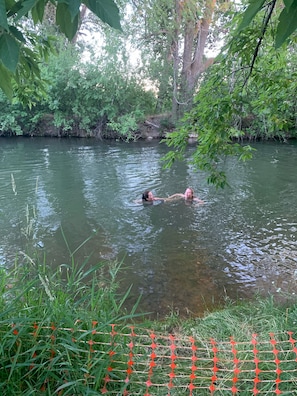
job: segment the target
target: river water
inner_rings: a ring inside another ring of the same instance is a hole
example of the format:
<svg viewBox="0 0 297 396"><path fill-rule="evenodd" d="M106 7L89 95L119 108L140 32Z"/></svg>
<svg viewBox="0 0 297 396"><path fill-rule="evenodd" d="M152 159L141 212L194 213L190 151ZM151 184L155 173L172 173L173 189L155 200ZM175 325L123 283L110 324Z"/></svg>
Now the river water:
<svg viewBox="0 0 297 396"><path fill-rule="evenodd" d="M296 208L297 186L296 178L297 142L281 143L255 143L256 152L252 161L243 164L229 158L224 165L230 186L218 191L207 183L203 172L195 172L189 159L195 147L189 146L186 161L177 163L169 170L163 170L161 159L169 149L157 141L129 143L78 139L16 138L1 138L0 143L0 241L0 266L12 265L16 256L31 244L46 257L46 262L55 267L69 261L69 248L72 252L91 236L93 237L76 252L75 259L81 263L89 257L90 264L100 261L123 261L120 284L123 292L132 284L127 304L129 308L142 295L138 311L151 312L153 317L162 317L174 310L182 314L202 315L206 310L216 308L227 298L234 300L250 299L259 294L266 296L271 294L279 299L289 297L297 293L297 213ZM156 196L165 196L184 191L187 186L193 187L196 194L205 201L205 205L187 205L183 200L144 206L135 202L145 189L151 189ZM67 240L68 250L61 229Z"/></svg>

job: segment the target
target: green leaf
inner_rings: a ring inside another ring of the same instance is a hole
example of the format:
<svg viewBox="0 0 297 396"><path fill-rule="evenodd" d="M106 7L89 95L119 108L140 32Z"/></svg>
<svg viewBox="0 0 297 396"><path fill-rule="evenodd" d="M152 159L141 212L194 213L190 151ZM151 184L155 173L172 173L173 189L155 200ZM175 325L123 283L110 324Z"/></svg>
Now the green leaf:
<svg viewBox="0 0 297 396"><path fill-rule="evenodd" d="M237 30L239 31L243 29L248 26L258 12L259 12L266 0L251 0L249 5L243 15L243 18Z"/></svg>
<svg viewBox="0 0 297 396"><path fill-rule="evenodd" d="M40 60L39 57L36 57L34 52L30 49L27 47L23 47L23 50L20 58L20 62L22 66L24 72L27 72L27 76L34 75L36 79L37 78L40 78L40 74L39 63Z"/></svg>
<svg viewBox="0 0 297 396"><path fill-rule="evenodd" d="M293 3L295 0L284 0L284 3L286 7L290 7Z"/></svg>
<svg viewBox="0 0 297 396"><path fill-rule="evenodd" d="M282 11L279 17L279 22L277 28L276 36L275 41L275 47L278 48L282 45L285 41L297 28L297 0L294 0L289 8L285 7Z"/></svg>
<svg viewBox="0 0 297 396"><path fill-rule="evenodd" d="M0 62L0 87L8 98L10 99L8 100L12 100L13 92L12 84L11 79L11 74L4 65Z"/></svg>
<svg viewBox="0 0 297 396"><path fill-rule="evenodd" d="M68 6L72 22L79 14L79 13L81 2L80 0L73 0L69 2Z"/></svg>
<svg viewBox="0 0 297 396"><path fill-rule="evenodd" d="M78 14L72 21L72 18L67 4L61 3L60 2L57 6L56 13L56 23L60 28L61 32L65 34L68 39L70 40L74 37L78 27Z"/></svg>
<svg viewBox="0 0 297 396"><path fill-rule="evenodd" d="M0 0L0 26L6 30L8 30L8 25L6 11L5 0Z"/></svg>
<svg viewBox="0 0 297 396"><path fill-rule="evenodd" d="M17 2L11 0L7 0L6 2L7 16L8 18L17 14L17 12L21 9L22 5L22 3L21 1Z"/></svg>
<svg viewBox="0 0 297 396"><path fill-rule="evenodd" d="M26 43L26 41L21 31L19 30L14 26L9 26L9 30L12 35L18 40L24 43Z"/></svg>
<svg viewBox="0 0 297 396"><path fill-rule="evenodd" d="M35 5L36 1L37 0L25 0L21 2L21 7L17 13L16 21L18 20L27 14L32 8Z"/></svg>
<svg viewBox="0 0 297 396"><path fill-rule="evenodd" d="M16 40L10 35L5 33L0 36L0 58L4 65L8 69L12 72L15 73L19 58L20 46Z"/></svg>
<svg viewBox="0 0 297 396"><path fill-rule="evenodd" d="M45 0L39 0L36 4L32 9L32 15L33 21L35 25L39 22L42 22L44 14L45 4Z"/></svg>
<svg viewBox="0 0 297 396"><path fill-rule="evenodd" d="M120 23L119 10L117 6L114 2L113 0L85 0L84 3L88 8L104 22L108 24L112 27L119 30L122 30L121 27Z"/></svg>

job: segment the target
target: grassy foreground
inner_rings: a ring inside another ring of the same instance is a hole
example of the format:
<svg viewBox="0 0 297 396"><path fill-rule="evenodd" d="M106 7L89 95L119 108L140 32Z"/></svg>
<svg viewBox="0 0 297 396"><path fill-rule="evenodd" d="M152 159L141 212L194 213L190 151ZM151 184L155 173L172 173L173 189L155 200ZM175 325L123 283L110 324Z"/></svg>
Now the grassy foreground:
<svg viewBox="0 0 297 396"><path fill-rule="evenodd" d="M116 276L121 264L108 265L101 263L89 269L88 261L79 266L73 261L69 264L60 266L53 271L44 264L39 264L23 253L10 271L0 270L0 359L1 363L0 378L0 395L6 395L100 395L109 362L110 350L109 335L112 323L116 323L118 329L135 320L137 304L128 314L124 308L125 301L129 294L119 295ZM212 337L217 340L228 340L232 335L238 342L250 340L253 333L266 336L270 333L277 333L296 330L297 314L297 304L293 302L287 307L276 305L272 299L258 301L237 305L230 303L222 310L207 314L202 318L184 319L172 314L161 322L143 321L140 326L167 334L172 333L184 336L190 335L202 343ZM92 343L100 340L101 349L99 353L93 354ZM292 371L292 358L286 367ZM81 346L86 344L90 346L86 349ZM139 394L136 387L133 394ZM291 391L284 394L295 394ZM119 387L115 392L121 392Z"/></svg>
<svg viewBox="0 0 297 396"><path fill-rule="evenodd" d="M117 290L116 275L121 264L115 263L108 265L101 263L90 268L87 260L79 266L72 260L69 265L65 264L53 270L44 264L38 264L26 254L21 254L12 270L0 270L0 359L1 363L0 378L0 395L36 395L40 394L55 395L67 385L67 394L78 395L97 394L107 362L101 357L93 359L91 355L86 357L82 367L79 355L84 352L79 344L91 336L96 322L96 330L108 334L111 323L123 324L135 316L133 310L127 315L122 307L129 293L119 296ZM88 378L92 379L91 390ZM67 375L64 379L62 373ZM86 381L81 381L82 376Z"/></svg>

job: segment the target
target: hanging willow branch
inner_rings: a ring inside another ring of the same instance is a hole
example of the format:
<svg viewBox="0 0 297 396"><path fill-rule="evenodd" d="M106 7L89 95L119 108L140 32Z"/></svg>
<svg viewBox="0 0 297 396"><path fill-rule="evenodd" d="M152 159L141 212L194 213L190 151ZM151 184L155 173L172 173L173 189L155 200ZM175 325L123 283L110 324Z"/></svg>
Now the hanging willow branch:
<svg viewBox="0 0 297 396"><path fill-rule="evenodd" d="M249 73L244 82L243 87L246 85L252 73L258 54L261 45L265 35L268 25L268 24L271 19L273 11L275 7L276 3L277 0L272 0L268 6L266 15L264 18L263 25L260 37L254 52L250 68Z"/></svg>

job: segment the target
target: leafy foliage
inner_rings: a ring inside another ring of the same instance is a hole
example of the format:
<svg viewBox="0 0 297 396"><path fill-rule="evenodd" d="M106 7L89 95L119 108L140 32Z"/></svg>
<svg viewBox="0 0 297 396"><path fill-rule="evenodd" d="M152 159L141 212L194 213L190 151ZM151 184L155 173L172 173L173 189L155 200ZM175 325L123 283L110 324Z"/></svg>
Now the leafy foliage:
<svg viewBox="0 0 297 396"><path fill-rule="evenodd" d="M198 141L196 150L192 157L192 162L194 166L205 171L209 174L208 178L208 182L214 184L218 187L224 187L226 183L226 176L222 169L222 157L230 155L238 155L242 160L251 159L252 148L248 145L244 146L233 142L234 136L239 137L243 134L233 126L233 121L236 116L240 94L238 90L230 92L227 83L222 82L222 70L217 66L212 71L211 75L201 87L195 101L194 107L191 112L187 113L182 121L182 127L168 136L167 143L169 147L175 148L164 157L167 168L176 159L182 159L190 136L196 136Z"/></svg>
<svg viewBox="0 0 297 396"><path fill-rule="evenodd" d="M31 127L25 122L29 120L28 113L30 113L30 110L26 110L20 105L16 104L12 105L8 100L4 93L0 91L0 130L2 135L10 136L14 135L18 136L23 134L23 126L26 125L27 127Z"/></svg>
<svg viewBox="0 0 297 396"><path fill-rule="evenodd" d="M282 2L283 4L281 13L279 14L277 28L275 38L275 47L278 48L283 45L288 38L297 28L297 0L283 0ZM253 20L259 12L268 7L275 7L277 3L277 0L250 0L249 5L243 15L241 23L239 24L237 33L248 26ZM272 19L272 14L269 18L269 20Z"/></svg>
<svg viewBox="0 0 297 396"><path fill-rule="evenodd" d="M0 120L0 128L5 135L17 134L39 134L39 130L43 125L42 120L47 120L59 130L61 135L72 135L79 131L80 135L104 137L114 136L127 140L136 138L136 128L145 115L152 113L154 109L156 99L152 92L145 90L142 84L134 74L129 74L124 65L116 64L107 58L92 59L92 63L83 63L80 59L80 53L71 45L65 46L61 42L61 47L58 51L59 55L50 57L47 64L41 66L41 78L48 83L44 96L27 113L19 103L10 104L3 95L0 104L1 113Z"/></svg>
<svg viewBox="0 0 297 396"><path fill-rule="evenodd" d="M73 127L75 123L78 128L84 130L90 135L104 136L110 126L118 124L126 129L122 134L126 139L133 131L135 123L153 110L155 99L152 93L144 90L141 84L133 74L129 76L127 70L121 69L118 65L100 58L96 63L83 64L78 61L73 63L74 56L65 52L60 55L59 60L53 58L50 67L45 69L45 78L52 81L47 100L43 107L43 112L53 112L57 121L57 115L62 120L61 124L64 128L71 121ZM122 131L122 128L117 128Z"/></svg>
<svg viewBox="0 0 297 396"><path fill-rule="evenodd" d="M32 81L40 78L39 62L50 52L54 50L51 44L51 38L40 38L39 32L35 29L29 29L31 21L36 25L43 22L45 9L48 3L52 3L55 8L56 14L56 24L69 40L73 38L77 31L79 24L80 7L83 3L96 15L104 22L117 29L121 30L119 14L119 10L113 0L103 0L68 1L32 0L34 1L22 0L16 1L0 0L0 87L11 100L13 93L14 83L22 89L23 80ZM40 79L38 86L42 86Z"/></svg>

